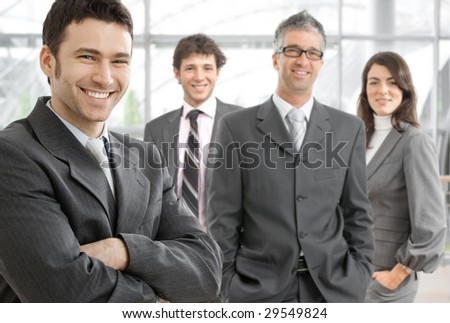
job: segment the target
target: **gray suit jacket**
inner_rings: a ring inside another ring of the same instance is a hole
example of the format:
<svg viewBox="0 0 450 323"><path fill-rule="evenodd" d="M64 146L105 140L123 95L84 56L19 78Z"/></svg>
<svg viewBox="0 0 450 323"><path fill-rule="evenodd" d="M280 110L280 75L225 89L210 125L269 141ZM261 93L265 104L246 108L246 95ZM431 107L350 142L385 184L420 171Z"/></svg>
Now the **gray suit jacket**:
<svg viewBox="0 0 450 323"><path fill-rule="evenodd" d="M225 302L281 302L292 284L296 283L297 263L302 249L312 277L327 302L352 302L363 301L372 272L373 236L369 202L366 194L365 151L365 132L362 122L358 118L321 104L315 101L304 141L302 154L296 158L288 132L271 98L260 105L222 117L216 140L223 148L224 157L218 159L210 177L210 189L207 193L207 213L210 232L222 248L225 258L223 271L222 296Z"/></svg>
<svg viewBox="0 0 450 323"><path fill-rule="evenodd" d="M112 197L106 179L98 164L51 110L46 107L47 98L39 98L34 109L27 118L13 123L0 133L0 301L47 302L154 302L157 295L174 302L209 301L217 297L221 279L222 256L219 247L203 230L196 219L186 214L177 202L169 175L159 152L154 145L110 132L111 154L114 159L114 170L117 204ZM100 261L80 252L80 245L119 235L126 243L130 259L128 268L121 272L106 266Z"/></svg>
<svg viewBox="0 0 450 323"><path fill-rule="evenodd" d="M180 118L182 114L182 106L181 108L171 111L147 123L144 133L144 139L145 141L154 143L162 152L167 161L170 175L171 175L176 187L178 172L178 142L180 123ZM216 113L215 117L211 142L216 135L218 123L222 117L230 112L236 111L243 108L238 106L224 103L217 98L217 103Z"/></svg>
<svg viewBox="0 0 450 323"><path fill-rule="evenodd" d="M416 271L433 272L438 266L444 251L446 224L442 187L439 180L438 161L435 149L430 137L418 129L407 124L402 124L403 130L392 129L368 165L367 172L369 195L373 211L375 234L375 247L374 264L376 270L389 270L398 262Z"/></svg>

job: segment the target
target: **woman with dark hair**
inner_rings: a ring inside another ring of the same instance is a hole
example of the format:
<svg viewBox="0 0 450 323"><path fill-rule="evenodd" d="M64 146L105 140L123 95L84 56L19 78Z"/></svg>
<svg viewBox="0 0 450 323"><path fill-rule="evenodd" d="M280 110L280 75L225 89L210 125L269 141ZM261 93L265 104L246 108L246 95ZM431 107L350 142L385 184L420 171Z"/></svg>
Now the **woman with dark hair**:
<svg viewBox="0 0 450 323"><path fill-rule="evenodd" d="M366 126L366 152L368 192L372 207L374 221L375 247L373 279L367 291L366 302L413 302L418 290L417 272L421 271L430 273L437 269L444 250L446 226L442 188L439 181L438 162L436 151L431 138L419 129L416 110L417 99L409 67L401 56L393 52L379 52L368 60L362 74L362 87L358 102L358 114L363 120Z"/></svg>

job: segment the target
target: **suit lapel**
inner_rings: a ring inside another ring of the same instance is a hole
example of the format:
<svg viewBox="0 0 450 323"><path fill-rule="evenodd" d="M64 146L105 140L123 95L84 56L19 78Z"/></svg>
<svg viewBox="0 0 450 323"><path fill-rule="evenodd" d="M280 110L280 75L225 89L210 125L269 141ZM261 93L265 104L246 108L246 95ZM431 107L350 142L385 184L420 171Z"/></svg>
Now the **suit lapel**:
<svg viewBox="0 0 450 323"><path fill-rule="evenodd" d="M217 103L213 126L211 137L211 141L216 136L219 120L228 112L226 108L226 105L218 99L216 98Z"/></svg>
<svg viewBox="0 0 450 323"><path fill-rule="evenodd" d="M140 176L140 167L148 167L146 159L147 150L143 144L142 149L136 145L137 149L137 153L124 145L124 135L110 132L110 139L115 160L114 165L114 170L116 190L117 208L117 232L130 232L135 231L137 227L142 221L150 196L150 182L144 176Z"/></svg>
<svg viewBox="0 0 450 323"><path fill-rule="evenodd" d="M383 164L384 160L388 157L403 135L398 131L396 129L392 129L388 134L384 141L382 143L378 150L375 154L372 159L367 166L367 179L369 180L379 168Z"/></svg>
<svg viewBox="0 0 450 323"><path fill-rule="evenodd" d="M266 135L269 136L270 140L276 144L281 148L290 154L294 156L295 150L292 144L288 130L287 130L279 112L272 100L272 98L270 98L261 105L257 112L257 119L261 121L257 126L258 129Z"/></svg>
<svg viewBox="0 0 450 323"><path fill-rule="evenodd" d="M167 161L169 173L172 174L174 184L177 183L178 168L179 160L178 148L179 136L180 120L182 113L182 106L180 109L176 110L168 116L167 123L163 130L163 137L162 135L163 142L171 144L168 148L168 152L170 155Z"/></svg>
<svg viewBox="0 0 450 323"><path fill-rule="evenodd" d="M307 126L307 129L303 143L304 146L307 143L321 143L324 139L325 133L331 131L330 116L326 110L321 104L314 100L314 104L311 113Z"/></svg>
<svg viewBox="0 0 450 323"><path fill-rule="evenodd" d="M106 214L109 216L115 212L114 199L109 188L107 180L96 161L92 158L81 144L51 110L46 105L47 99L39 98L35 108L29 116L28 119L40 143L55 157L69 165L70 172L70 176L88 190L100 202L104 209ZM110 223L113 224L110 216L109 218Z"/></svg>

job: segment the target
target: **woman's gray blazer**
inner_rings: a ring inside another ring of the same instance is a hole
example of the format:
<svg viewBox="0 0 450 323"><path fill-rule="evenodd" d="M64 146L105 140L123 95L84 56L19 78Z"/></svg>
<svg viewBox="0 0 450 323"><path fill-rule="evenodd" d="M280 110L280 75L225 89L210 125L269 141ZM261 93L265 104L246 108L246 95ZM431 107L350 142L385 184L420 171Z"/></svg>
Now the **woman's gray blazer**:
<svg viewBox="0 0 450 323"><path fill-rule="evenodd" d="M445 211L442 187L439 180L438 160L435 148L430 137L419 129L407 124L402 124L402 130L392 129L368 165L367 169L369 198L371 202L373 212L375 236L375 253L373 261L375 266L375 270L389 270L399 262L415 271L432 272L437 268L444 251L446 227Z"/></svg>

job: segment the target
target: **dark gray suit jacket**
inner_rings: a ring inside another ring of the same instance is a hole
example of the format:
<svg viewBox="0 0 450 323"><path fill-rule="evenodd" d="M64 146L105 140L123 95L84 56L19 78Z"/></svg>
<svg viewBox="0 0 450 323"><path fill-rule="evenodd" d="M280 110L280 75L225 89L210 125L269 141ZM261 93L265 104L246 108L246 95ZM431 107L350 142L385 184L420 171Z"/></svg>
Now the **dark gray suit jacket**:
<svg viewBox="0 0 450 323"><path fill-rule="evenodd" d="M369 195L373 211L375 234L375 247L374 264L376 270L390 270L398 262L416 271L432 272L437 268L444 253L446 226L446 222L442 188L439 180L438 163L437 155L431 138L420 130L406 123L402 123L402 130L392 129L368 165L367 172Z"/></svg>
<svg viewBox="0 0 450 323"><path fill-rule="evenodd" d="M178 143L180 123L180 118L182 114L182 106L181 108L171 111L147 123L144 133L144 139L145 141L154 143L162 152L167 161L169 172L173 179L176 187L178 172ZM217 129L219 120L225 115L231 112L236 111L243 108L238 106L225 103L216 98L217 102L216 113L214 121L213 132L211 137L213 142L217 131Z"/></svg>
<svg viewBox="0 0 450 323"><path fill-rule="evenodd" d="M288 132L271 98L261 105L230 114L222 118L217 135L217 142L223 147L224 157L219 159L209 178L211 187L207 194L207 213L210 232L222 248L225 257L223 273L222 296L228 302L281 302L292 284L296 284L297 264L302 249L312 278L327 302L362 302L371 277L374 242L370 207L366 192L365 135L363 123L358 118L321 104L315 100L303 145L303 152L296 158Z"/></svg>
<svg viewBox="0 0 450 323"><path fill-rule="evenodd" d="M222 255L218 246L203 230L196 219L186 214L177 202L169 175L159 152L154 145L110 132L111 154L114 159L114 171L117 203L112 199L106 178L98 164L51 110L46 107L47 98L39 98L34 109L27 118L13 123L0 133L0 301L49 302L154 302L157 295L173 302L210 301L218 295L221 278ZM106 266L100 261L80 252L80 245L119 235L126 243L130 259L128 268L121 272Z"/></svg>

